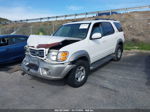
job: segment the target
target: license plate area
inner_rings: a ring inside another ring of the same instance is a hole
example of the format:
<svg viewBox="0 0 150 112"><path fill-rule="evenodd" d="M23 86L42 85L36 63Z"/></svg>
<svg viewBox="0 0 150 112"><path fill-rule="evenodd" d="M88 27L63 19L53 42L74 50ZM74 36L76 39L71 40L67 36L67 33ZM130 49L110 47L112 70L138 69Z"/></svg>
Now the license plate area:
<svg viewBox="0 0 150 112"><path fill-rule="evenodd" d="M30 69L32 69L36 71L38 71L38 67L39 69L38 65L31 63L27 65Z"/></svg>
<svg viewBox="0 0 150 112"><path fill-rule="evenodd" d="M30 57L30 59L29 59L31 64L35 65L39 65L39 59L38 59L35 57Z"/></svg>

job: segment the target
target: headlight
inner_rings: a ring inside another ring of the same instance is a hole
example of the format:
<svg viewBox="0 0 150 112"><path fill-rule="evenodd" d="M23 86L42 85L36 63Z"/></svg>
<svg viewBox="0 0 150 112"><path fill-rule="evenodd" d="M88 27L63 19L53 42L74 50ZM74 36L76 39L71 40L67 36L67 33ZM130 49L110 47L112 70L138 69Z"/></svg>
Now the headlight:
<svg viewBox="0 0 150 112"><path fill-rule="evenodd" d="M62 51L64 52L59 52L58 56L57 60L58 58L58 61L66 61L69 54L67 51Z"/></svg>
<svg viewBox="0 0 150 112"><path fill-rule="evenodd" d="M59 52L60 51L51 50L48 55L47 57L51 60L54 61L66 61L69 54L67 51L63 51Z"/></svg>
<svg viewBox="0 0 150 112"><path fill-rule="evenodd" d="M50 53L48 54L48 58L53 61L56 61L57 59L58 51L55 51L54 50L50 51Z"/></svg>

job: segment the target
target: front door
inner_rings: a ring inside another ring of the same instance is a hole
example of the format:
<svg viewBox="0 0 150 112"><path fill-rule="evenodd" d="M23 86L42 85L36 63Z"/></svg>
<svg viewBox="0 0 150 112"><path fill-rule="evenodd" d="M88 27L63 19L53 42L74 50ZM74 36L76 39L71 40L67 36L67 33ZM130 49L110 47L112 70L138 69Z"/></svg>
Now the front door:
<svg viewBox="0 0 150 112"><path fill-rule="evenodd" d="M6 62L4 61L9 60L9 56L8 47L7 39L5 38L1 38L0 41L0 65L1 63L2 62Z"/></svg>
<svg viewBox="0 0 150 112"><path fill-rule="evenodd" d="M104 53L106 45L105 47L104 43L104 39L102 38L95 39L91 39L91 38L90 36L89 45L90 55L91 59L91 63L92 63L104 57ZM95 23L97 24L94 24L91 32L91 36L95 33L101 33L102 35L102 28L100 23Z"/></svg>
<svg viewBox="0 0 150 112"><path fill-rule="evenodd" d="M26 44L26 42L27 38L19 36L15 36L17 37L13 37L8 39L9 43L9 52L12 58L17 58L25 56L24 55L24 50L25 52L24 47Z"/></svg>

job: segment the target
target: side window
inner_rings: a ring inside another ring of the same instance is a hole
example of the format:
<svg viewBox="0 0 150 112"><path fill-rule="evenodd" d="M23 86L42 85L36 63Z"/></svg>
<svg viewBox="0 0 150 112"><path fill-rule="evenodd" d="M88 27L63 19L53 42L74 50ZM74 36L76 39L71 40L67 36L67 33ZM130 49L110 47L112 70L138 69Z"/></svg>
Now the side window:
<svg viewBox="0 0 150 112"><path fill-rule="evenodd" d="M123 31L122 27L120 23L114 22L115 25L119 32L122 32Z"/></svg>
<svg viewBox="0 0 150 112"><path fill-rule="evenodd" d="M16 44L19 43L27 41L27 38L25 37L10 37L12 38L8 38L8 45Z"/></svg>
<svg viewBox="0 0 150 112"><path fill-rule="evenodd" d="M97 23L95 24L94 25L92 31L92 35L95 33L102 33L102 28L100 24L101 23Z"/></svg>
<svg viewBox="0 0 150 112"><path fill-rule="evenodd" d="M15 39L11 37L12 38L8 38L8 45L10 45L14 44Z"/></svg>
<svg viewBox="0 0 150 112"><path fill-rule="evenodd" d="M111 23L107 22L102 22L101 25L102 25L103 35L104 36L110 35L114 33L114 29Z"/></svg>
<svg viewBox="0 0 150 112"><path fill-rule="evenodd" d="M14 40L14 44L15 44L27 41L27 38L25 37L15 37Z"/></svg>

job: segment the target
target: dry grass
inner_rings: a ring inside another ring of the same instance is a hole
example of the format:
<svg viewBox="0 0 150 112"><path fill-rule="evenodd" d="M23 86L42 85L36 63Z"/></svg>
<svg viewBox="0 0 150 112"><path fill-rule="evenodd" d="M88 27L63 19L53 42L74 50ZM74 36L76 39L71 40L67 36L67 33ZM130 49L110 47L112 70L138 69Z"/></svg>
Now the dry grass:
<svg viewBox="0 0 150 112"><path fill-rule="evenodd" d="M89 18L85 18L73 20L72 19L68 20L59 20L51 22L45 22L31 23L17 24L13 24L9 25L1 26L1 31L3 34L7 34L11 33L15 30L19 28L17 34L22 34L29 35L31 32L32 31L33 34L38 34L41 32L46 35L48 35L52 33L61 25L67 22L75 21L88 20L94 19L97 18L109 18L113 19L118 20L121 22L126 36L126 40L136 42L145 42L150 43L150 11L145 11L143 12L134 12L122 14L109 16L93 17ZM32 26L32 30L31 31L31 26Z"/></svg>

